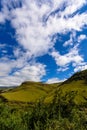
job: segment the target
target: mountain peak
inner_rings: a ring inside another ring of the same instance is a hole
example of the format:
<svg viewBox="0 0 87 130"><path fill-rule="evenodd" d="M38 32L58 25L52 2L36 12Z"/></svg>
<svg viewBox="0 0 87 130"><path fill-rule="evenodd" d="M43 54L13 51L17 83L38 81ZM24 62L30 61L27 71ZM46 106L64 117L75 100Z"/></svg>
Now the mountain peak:
<svg viewBox="0 0 87 130"><path fill-rule="evenodd" d="M83 71L78 72L71 76L67 81L68 82L81 80L85 80L86 82L87 78L87 70L83 70Z"/></svg>

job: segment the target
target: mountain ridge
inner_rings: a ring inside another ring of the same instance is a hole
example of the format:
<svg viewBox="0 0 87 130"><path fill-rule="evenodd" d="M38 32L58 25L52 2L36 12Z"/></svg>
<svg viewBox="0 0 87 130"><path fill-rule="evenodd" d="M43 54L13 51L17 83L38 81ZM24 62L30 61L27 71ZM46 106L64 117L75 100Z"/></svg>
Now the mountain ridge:
<svg viewBox="0 0 87 130"><path fill-rule="evenodd" d="M78 93L76 98L77 102L85 102L87 98L87 70L83 70L85 71L78 72L73 75L67 80L62 83L59 84L59 83L50 84L39 82L28 81L24 82L19 86L15 88L11 89L7 91L5 91L2 93L0 94L3 96L9 101L26 102L33 102L33 103L40 99L40 98L44 98L45 102L47 103L51 102L55 94L55 92L59 90L60 88L65 96L65 93L73 91L77 92L75 91L79 92Z"/></svg>

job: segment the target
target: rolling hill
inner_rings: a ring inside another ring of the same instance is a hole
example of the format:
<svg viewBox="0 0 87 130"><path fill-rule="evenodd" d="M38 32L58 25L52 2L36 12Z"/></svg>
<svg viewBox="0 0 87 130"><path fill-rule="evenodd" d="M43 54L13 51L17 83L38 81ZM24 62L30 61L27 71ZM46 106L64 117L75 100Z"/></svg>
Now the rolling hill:
<svg viewBox="0 0 87 130"><path fill-rule="evenodd" d="M1 93L1 95L9 101L13 101L28 102L33 103L40 99L40 98L44 98L45 103L47 103L51 102L54 96L56 91L61 90L63 95L65 95L65 94L73 91L78 93L77 94L75 98L75 102L78 103L86 102L87 100L87 70L83 70L85 71L78 72L69 78L69 79L64 82L59 84L60 83L56 84L47 84L39 82L30 82L30 81L22 83L21 85L15 88L9 90L5 92Z"/></svg>
<svg viewBox="0 0 87 130"><path fill-rule="evenodd" d="M76 92L77 93L75 98L75 102L78 104L85 102L87 102L87 70L83 70L85 71L78 72L73 75L67 80L59 85L58 89L61 90L63 95L67 94L65 93ZM51 94L50 94L46 97L45 102L47 102L52 101L49 99L53 99L55 93Z"/></svg>
<svg viewBox="0 0 87 130"><path fill-rule="evenodd" d="M51 92L55 90L59 84L46 84L39 82L33 82L27 81L29 82L25 82L23 83L19 86L15 88L14 88L2 93L1 95L7 99L9 101L17 101L24 102L28 102L32 103L33 101L33 103L40 99L40 98L44 98L45 97Z"/></svg>

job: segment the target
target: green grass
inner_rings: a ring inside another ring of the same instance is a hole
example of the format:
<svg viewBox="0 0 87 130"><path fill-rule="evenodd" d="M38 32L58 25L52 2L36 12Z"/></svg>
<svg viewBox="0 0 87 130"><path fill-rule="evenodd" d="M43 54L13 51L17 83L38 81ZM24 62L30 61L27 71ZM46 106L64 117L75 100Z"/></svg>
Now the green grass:
<svg viewBox="0 0 87 130"><path fill-rule="evenodd" d="M72 130L87 130L87 77L87 73L81 72L76 74L63 83L57 84L45 84L38 82L39 83L33 82L26 82L21 85L18 87L11 89L13 88L4 89L4 91L1 91L0 98L0 130L55 130ZM44 96L44 100L40 100L39 102L35 102L37 101L41 98L43 98ZM48 103L50 104L45 104Z"/></svg>
<svg viewBox="0 0 87 130"><path fill-rule="evenodd" d="M40 98L44 98L45 97L52 91L57 88L58 84L54 84L48 85L50 84L45 84L34 82L26 82L24 83L20 86L9 91L5 92L0 95L4 96L8 101L13 101L28 102L33 102L33 103L40 99Z"/></svg>
<svg viewBox="0 0 87 130"><path fill-rule="evenodd" d="M28 102L33 103L40 99L40 98L44 98L44 102L47 103L53 102L52 101L56 91L60 88L63 93L63 95L64 95L69 92L72 91L76 91L77 93L76 98L75 96L75 101L78 105L79 102L79 104L83 102L86 102L87 98L87 85L84 80L78 80L76 81L74 80L70 82L66 82L61 85L57 84L46 84L31 82L24 83L20 86L11 90L8 91L1 94L3 96L9 101L13 101Z"/></svg>
<svg viewBox="0 0 87 130"><path fill-rule="evenodd" d="M75 98L75 102L78 104L82 103L87 101L87 85L84 80L80 80L76 81L72 81L67 83L64 83L57 88L60 89L62 92L64 96L65 94L70 92L73 91L77 92L77 94ZM50 93L49 94L45 99L45 101L46 103L51 102L53 98L56 91L55 90Z"/></svg>
<svg viewBox="0 0 87 130"><path fill-rule="evenodd" d="M58 89L62 89L61 90L63 94L64 95L69 92L73 91L77 92L77 94L75 98L75 102L78 104L85 102L87 102L87 70L81 72L79 72L75 74L70 78L66 81L62 83L58 84L46 84L39 82L25 82L21 85L20 86L4 92L0 94L3 96L9 101L13 101L28 102L33 103L40 99L40 98L44 98L44 102L47 103L53 102L52 101L53 99L56 91L58 91Z"/></svg>
<svg viewBox="0 0 87 130"><path fill-rule="evenodd" d="M62 85L61 88L64 94L67 92L74 91L78 92L77 93L77 97L76 95L75 102L78 103L85 102L87 97L87 83L86 85L84 80L79 80L77 81L73 81L67 84Z"/></svg>

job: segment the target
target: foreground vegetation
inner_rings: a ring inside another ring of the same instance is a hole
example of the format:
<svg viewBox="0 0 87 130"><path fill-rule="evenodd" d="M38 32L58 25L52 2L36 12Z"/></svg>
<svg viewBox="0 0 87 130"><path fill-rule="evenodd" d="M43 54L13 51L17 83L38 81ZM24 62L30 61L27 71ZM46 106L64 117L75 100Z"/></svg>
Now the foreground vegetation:
<svg viewBox="0 0 87 130"><path fill-rule="evenodd" d="M49 85L40 83L26 82L24 83L20 86L16 88L12 89L1 90L0 99L0 130L87 130L87 70L82 72L74 75L68 80L63 83L59 84L60 85L56 84Z"/></svg>
<svg viewBox="0 0 87 130"><path fill-rule="evenodd" d="M8 104L7 100L2 97L1 96L0 105L0 129L3 130L86 130L87 128L87 104L86 102L82 104L78 105L76 104L74 100L77 93L77 91L75 92L73 91L69 93L66 93L65 96L61 96L63 95L61 90L59 89L60 90L56 91L54 98L52 102L53 103L45 104L43 100L44 99L42 99L36 103L33 107L30 107L28 103L26 106L26 107L21 106L19 107L16 103L15 107L8 105Z"/></svg>

